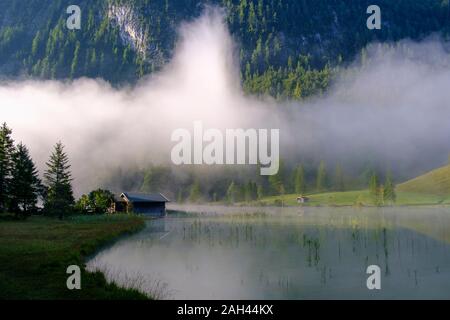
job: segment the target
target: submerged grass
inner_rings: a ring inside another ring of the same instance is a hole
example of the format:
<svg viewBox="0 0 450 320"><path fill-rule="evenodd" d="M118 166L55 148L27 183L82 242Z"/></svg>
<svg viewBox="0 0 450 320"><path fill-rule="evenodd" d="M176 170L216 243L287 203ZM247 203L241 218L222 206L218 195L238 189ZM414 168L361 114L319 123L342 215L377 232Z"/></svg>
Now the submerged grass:
<svg viewBox="0 0 450 320"><path fill-rule="evenodd" d="M76 216L63 221L42 217L32 217L23 221L12 220L5 216L0 217L0 299L146 299L146 296L134 289L123 289L112 283L108 283L101 272L87 272L84 265L84 261L86 257L118 237L125 234L134 232L144 227L144 220L136 216L128 216L124 215L110 216L104 216ZM78 265L81 269L81 290L68 290L66 286L67 277L66 270L69 265Z"/></svg>

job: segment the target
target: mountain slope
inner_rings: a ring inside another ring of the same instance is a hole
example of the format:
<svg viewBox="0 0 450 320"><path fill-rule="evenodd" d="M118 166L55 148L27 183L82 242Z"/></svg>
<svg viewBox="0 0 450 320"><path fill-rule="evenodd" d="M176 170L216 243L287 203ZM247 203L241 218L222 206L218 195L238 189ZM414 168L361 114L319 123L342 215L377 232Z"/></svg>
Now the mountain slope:
<svg viewBox="0 0 450 320"><path fill-rule="evenodd" d="M450 195L450 165L449 165L436 169L425 174L410 180L398 185L397 188L398 191L420 193L426 194L445 195Z"/></svg>
<svg viewBox="0 0 450 320"><path fill-rule="evenodd" d="M436 32L448 37L450 28L450 7L448 1L436 0L380 0L376 2L382 9L382 30L369 31L366 27L366 9L372 2L365 0L193 0L181 1L155 0L77 0L82 12L82 29L77 31L69 31L65 26L66 8L73 3L69 0L9 0L0 2L0 78L72 79L85 76L103 78L113 83L132 82L159 69L171 58L177 38L177 31L182 21L189 21L199 16L208 4L224 8L225 20L238 45L243 87L247 93L266 94L279 98L292 98L299 99L323 92L331 80L333 67L351 60L369 43L375 41L396 41L403 38L420 39Z"/></svg>

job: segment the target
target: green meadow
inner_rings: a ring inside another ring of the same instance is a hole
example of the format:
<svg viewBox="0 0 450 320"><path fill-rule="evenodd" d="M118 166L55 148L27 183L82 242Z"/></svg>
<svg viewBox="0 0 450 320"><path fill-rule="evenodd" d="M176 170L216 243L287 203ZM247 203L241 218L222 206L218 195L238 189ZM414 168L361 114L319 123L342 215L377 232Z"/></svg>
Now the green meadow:
<svg viewBox="0 0 450 320"><path fill-rule="evenodd" d="M89 273L84 269L84 262L87 257L119 237L140 230L144 225L144 220L135 216L100 216L70 217L65 220L60 220L36 216L23 220L13 220L9 215L1 215L0 220L0 282L0 299L143 299L148 298L135 290L123 289L113 284L108 284L101 272ZM81 269L81 290L68 290L66 285L67 277L66 270L69 265L78 265Z"/></svg>
<svg viewBox="0 0 450 320"><path fill-rule="evenodd" d="M417 205L450 205L450 164L424 174L415 178L402 183L396 186L396 199L395 203L384 203L384 205L412 206ZM356 190L352 191L315 193L305 195L310 199L301 205L305 206L375 206L373 197L368 190ZM298 194L288 194L266 197L251 203L255 205L294 206L299 205L297 201Z"/></svg>
<svg viewBox="0 0 450 320"><path fill-rule="evenodd" d="M368 190L356 190L358 191L332 192L322 193L307 195L309 201L301 205L306 206L375 206L374 202ZM450 196L444 196L429 194L423 194L411 192L397 192L397 200L394 205L429 205L450 204ZM298 205L297 200L298 194L289 194L285 195L266 197L255 203L260 205L291 206Z"/></svg>
<svg viewBox="0 0 450 320"><path fill-rule="evenodd" d="M447 203L450 203L448 199L450 195L450 165L446 165L448 166L441 167L398 185L397 190L403 192L409 192L425 194L432 194L441 196L446 198Z"/></svg>

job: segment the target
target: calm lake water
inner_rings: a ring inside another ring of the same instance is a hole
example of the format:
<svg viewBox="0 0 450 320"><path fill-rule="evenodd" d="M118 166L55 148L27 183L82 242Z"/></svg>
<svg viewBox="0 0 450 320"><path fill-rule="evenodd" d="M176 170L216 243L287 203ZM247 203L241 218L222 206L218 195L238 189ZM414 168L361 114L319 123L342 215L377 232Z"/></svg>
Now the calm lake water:
<svg viewBox="0 0 450 320"><path fill-rule="evenodd" d="M105 273L108 279L125 286L133 286L163 299L352 299L450 298L450 208L389 208L385 209L329 208L246 208L200 206L187 208L173 206L171 208L189 210L190 214L175 214L163 219L147 221L147 226L142 232L123 239L99 253L88 262L88 270L99 270ZM367 290L367 265L378 265L381 269L381 290Z"/></svg>

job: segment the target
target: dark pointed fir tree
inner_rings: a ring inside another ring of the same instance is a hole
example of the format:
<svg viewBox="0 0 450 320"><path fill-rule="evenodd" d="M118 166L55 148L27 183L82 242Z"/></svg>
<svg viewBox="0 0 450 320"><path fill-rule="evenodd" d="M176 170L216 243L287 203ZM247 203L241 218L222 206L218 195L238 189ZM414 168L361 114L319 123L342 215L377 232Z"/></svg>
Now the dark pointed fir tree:
<svg viewBox="0 0 450 320"><path fill-rule="evenodd" d="M386 178L384 186L384 200L389 202L394 203L396 202L396 197L395 186L393 182L391 173L389 171L386 176Z"/></svg>
<svg viewBox="0 0 450 320"><path fill-rule="evenodd" d="M235 183L233 182L231 182L227 190L226 196L228 204L232 204L235 202L236 202L237 193L237 189Z"/></svg>
<svg viewBox="0 0 450 320"><path fill-rule="evenodd" d="M322 192L325 190L326 178L326 166L324 161L321 161L317 170L316 185L317 192Z"/></svg>
<svg viewBox="0 0 450 320"><path fill-rule="evenodd" d="M373 173L370 179L369 186L369 191L373 201L375 205L379 205L380 203L380 185L378 176L375 171Z"/></svg>
<svg viewBox="0 0 450 320"><path fill-rule="evenodd" d="M336 165L335 174L334 187L336 191L345 191L344 175L343 173L342 166L339 164Z"/></svg>
<svg viewBox="0 0 450 320"><path fill-rule="evenodd" d="M8 198L9 188L11 180L12 160L12 155L14 151L14 145L13 140L11 137L12 130L8 127L6 123L2 123L4 124L0 128L0 212L6 211L8 207Z"/></svg>
<svg viewBox="0 0 450 320"><path fill-rule="evenodd" d="M379 180L377 175L376 172L373 172L370 178L369 186L369 190L372 196L376 196L379 190Z"/></svg>
<svg viewBox="0 0 450 320"><path fill-rule="evenodd" d="M20 142L12 156L13 167L11 172L10 197L10 210L15 213L15 217L26 217L36 210L36 206L41 189L41 183L38 176L38 172L29 154L29 152L25 145Z"/></svg>
<svg viewBox="0 0 450 320"><path fill-rule="evenodd" d="M200 185L198 180L195 180L190 189L189 201L192 203L196 203L200 202L201 198L201 192Z"/></svg>
<svg viewBox="0 0 450 320"><path fill-rule="evenodd" d="M302 195L306 192L305 177L304 166L301 164L300 164L295 171L295 181L294 186L296 195L297 194Z"/></svg>
<svg viewBox="0 0 450 320"><path fill-rule="evenodd" d="M73 208L74 200L71 182L72 181L68 156L64 151L64 145L59 141L55 146L48 162L46 163L47 169L44 175L45 180L45 184L47 188L47 193L45 198L44 209L46 213L53 216L58 216L60 220L66 215L71 212Z"/></svg>

